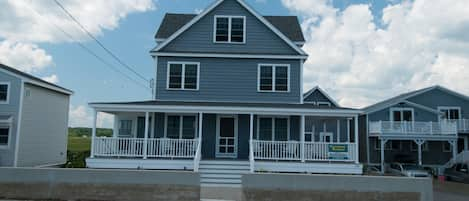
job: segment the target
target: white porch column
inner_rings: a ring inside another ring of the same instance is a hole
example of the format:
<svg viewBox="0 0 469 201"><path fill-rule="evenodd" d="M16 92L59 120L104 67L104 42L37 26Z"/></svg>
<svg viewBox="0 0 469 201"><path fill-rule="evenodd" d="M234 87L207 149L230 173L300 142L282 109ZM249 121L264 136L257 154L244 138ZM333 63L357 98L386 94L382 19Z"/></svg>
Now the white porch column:
<svg viewBox="0 0 469 201"><path fill-rule="evenodd" d="M422 144L425 142L422 140L415 140L413 141L417 144L418 148L418 163L421 167L422 163Z"/></svg>
<svg viewBox="0 0 469 201"><path fill-rule="evenodd" d="M340 119L337 119L337 137L336 141L339 142L340 142Z"/></svg>
<svg viewBox="0 0 469 201"><path fill-rule="evenodd" d="M254 162L253 147L253 134L254 126L253 128L254 119L254 115L252 112L250 115L250 125L249 142L249 149L250 167L250 172L253 173L254 171Z"/></svg>
<svg viewBox="0 0 469 201"><path fill-rule="evenodd" d="M151 134L151 138L155 138L155 132L154 134L155 130L155 120L156 122L155 116L155 112L152 112L151 117L151 121L150 126L151 124L150 128L151 130L150 132Z"/></svg>
<svg viewBox="0 0 469 201"><path fill-rule="evenodd" d="M147 159L147 155L148 153L147 148L148 150L148 135L149 127L148 123L149 119L149 112L145 112L145 126L143 149L143 159Z"/></svg>
<svg viewBox="0 0 469 201"><path fill-rule="evenodd" d="M381 156L381 172L383 173L385 172L384 168L385 162L384 157L385 159L385 155L384 151L385 149L385 145L387 141L388 140L380 139L381 143L381 150L380 148Z"/></svg>
<svg viewBox="0 0 469 201"><path fill-rule="evenodd" d="M358 119L358 115L355 115L355 124L354 131L355 137L354 135L355 139L355 152L356 156L355 163L358 164L359 164L359 136Z"/></svg>
<svg viewBox="0 0 469 201"><path fill-rule="evenodd" d="M300 124L300 137L301 145L300 143L301 149L300 147L301 154L300 152L301 158L301 162L305 162L305 131L305 115L301 115Z"/></svg>
<svg viewBox="0 0 469 201"><path fill-rule="evenodd" d="M90 154L90 158L94 158L95 148L94 143L95 145L96 131L97 112L94 108L93 110L92 130L91 147Z"/></svg>
<svg viewBox="0 0 469 201"><path fill-rule="evenodd" d="M199 137L198 142L198 147L200 150L199 149L200 154L200 158L202 158L202 151L201 153L202 147L202 142L203 126L203 114L205 114L201 112L200 114L199 112L198 123L198 133Z"/></svg>

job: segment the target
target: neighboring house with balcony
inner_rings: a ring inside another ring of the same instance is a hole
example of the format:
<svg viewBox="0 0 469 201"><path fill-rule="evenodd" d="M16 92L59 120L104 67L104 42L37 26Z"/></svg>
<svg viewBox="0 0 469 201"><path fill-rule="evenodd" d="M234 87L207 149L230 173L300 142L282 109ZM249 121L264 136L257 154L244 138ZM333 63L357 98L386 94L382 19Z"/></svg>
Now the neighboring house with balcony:
<svg viewBox="0 0 469 201"><path fill-rule="evenodd" d="M432 167L438 167L446 164L453 158L458 158L458 154L464 151L468 151L469 141L469 97L441 86L430 87L406 93L364 108L364 115L360 117L361 162L372 164L381 164L394 162L415 163Z"/></svg>
<svg viewBox="0 0 469 201"><path fill-rule="evenodd" d="M0 166L27 167L57 165L66 163L67 144L69 101L70 96L73 92L57 85L48 82L10 67L0 64Z"/></svg>
<svg viewBox="0 0 469 201"><path fill-rule="evenodd" d="M293 16L262 16L241 0L219 0L198 15L186 14L167 14L161 23L155 38L158 44L150 53L155 62L155 87L153 100L130 102L113 102L89 103L95 111L95 126L97 111L115 115L114 137L96 137L96 127L93 131L91 156L86 160L89 168L118 168L173 169L201 171L202 183L207 184L221 182L214 172L227 174L260 171L362 174L362 168L358 160L358 110L341 107L322 90L318 87L303 94L303 64L308 56L301 48L305 41L297 17ZM240 175L235 175L233 180L222 180L239 184Z"/></svg>

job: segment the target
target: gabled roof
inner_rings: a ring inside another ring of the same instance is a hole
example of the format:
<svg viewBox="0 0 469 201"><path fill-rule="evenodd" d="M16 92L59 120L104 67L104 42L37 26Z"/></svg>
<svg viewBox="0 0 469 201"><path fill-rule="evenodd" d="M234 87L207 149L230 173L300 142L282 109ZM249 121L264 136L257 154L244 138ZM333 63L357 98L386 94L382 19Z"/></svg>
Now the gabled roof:
<svg viewBox="0 0 469 201"><path fill-rule="evenodd" d="M429 87L405 93L399 95L383 101L377 103L362 109L365 113L371 113L391 106L402 102L411 102L406 99L408 99L424 93L435 89L439 89L449 94L451 94L467 100L469 101L469 97L467 96L439 85Z"/></svg>
<svg viewBox="0 0 469 201"><path fill-rule="evenodd" d="M29 74L23 72L11 67L5 65L0 63L0 71L3 70L19 78L24 80L25 82L39 86L55 91L65 94L70 95L74 92L70 90L52 83L48 82L44 80Z"/></svg>
<svg viewBox="0 0 469 201"><path fill-rule="evenodd" d="M286 36L292 41L301 43L305 41L297 16L263 16L268 21ZM155 35L155 39L161 41L165 40L186 24L190 22L193 18L197 16L196 14L183 14L167 13L163 19Z"/></svg>
<svg viewBox="0 0 469 201"><path fill-rule="evenodd" d="M213 4L192 19L180 28L158 46L154 48L151 52L155 52L159 51L192 26L213 10L225 0L218 0ZM265 18L258 13L253 9L246 4L243 0L233 0L237 2L249 12L253 15L271 30L279 37L283 40L293 49L300 55L308 55L291 40L287 37L273 25Z"/></svg>
<svg viewBox="0 0 469 201"><path fill-rule="evenodd" d="M316 91L320 92L322 94L336 107L340 107L340 105L331 97L323 90L318 86L315 87L311 89L303 95L303 100L305 100L305 99Z"/></svg>

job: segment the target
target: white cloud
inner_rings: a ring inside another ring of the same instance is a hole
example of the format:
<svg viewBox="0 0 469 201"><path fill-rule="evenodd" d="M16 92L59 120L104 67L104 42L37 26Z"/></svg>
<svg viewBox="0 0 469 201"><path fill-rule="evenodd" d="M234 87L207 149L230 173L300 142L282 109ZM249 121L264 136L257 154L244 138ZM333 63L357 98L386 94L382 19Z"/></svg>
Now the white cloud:
<svg viewBox="0 0 469 201"><path fill-rule="evenodd" d="M7 65L17 68L20 70L30 73L36 72L43 69L48 66L50 66L53 64L52 60L52 56L46 53L46 51L38 47L37 45L29 43L13 42L6 40L0 42L0 62Z"/></svg>
<svg viewBox="0 0 469 201"><path fill-rule="evenodd" d="M31 73L37 72L53 64L52 57L44 50L40 48L37 44L42 43L52 43L69 42L73 41L53 25L57 25L70 34L78 41L90 40L82 30L51 0L5 0L0 2L0 8L2 8L2 12L0 12L0 61L26 72ZM119 22L130 14L152 10L155 6L152 0L115 0L111 1L105 0L59 0L66 9L89 31L96 36L102 35L104 30L114 30L119 26Z"/></svg>
<svg viewBox="0 0 469 201"><path fill-rule="evenodd" d="M46 81L51 83L56 84L59 82L59 79L57 75L56 74L52 74L52 75L44 77L41 78Z"/></svg>
<svg viewBox="0 0 469 201"><path fill-rule="evenodd" d="M93 119L91 110L86 107L82 105L78 105L80 106L72 106L70 107L69 116L69 126L72 127L92 127ZM113 128L114 122L114 116L106 113L98 113L97 122L97 127L102 128Z"/></svg>
<svg viewBox="0 0 469 201"><path fill-rule="evenodd" d="M315 85L321 85L345 106L360 107L400 93L431 85L441 84L464 93L469 93L469 88L465 87L469 84L469 17L466 12L469 8L469 2L462 0L455 0L449 4L443 0L426 1L422 0L408 1L393 4L383 9L382 26L377 25L369 5L361 4L353 4L342 10L334 9L330 0L282 0L283 4L292 11L300 14L304 19L302 24L307 40L304 49L311 56L305 65L305 87L311 87Z"/></svg>

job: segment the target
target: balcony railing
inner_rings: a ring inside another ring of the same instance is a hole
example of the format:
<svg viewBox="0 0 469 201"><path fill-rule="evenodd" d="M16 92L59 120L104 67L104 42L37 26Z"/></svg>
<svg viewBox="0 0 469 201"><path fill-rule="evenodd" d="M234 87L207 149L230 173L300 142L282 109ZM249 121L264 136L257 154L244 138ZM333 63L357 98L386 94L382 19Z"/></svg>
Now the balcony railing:
<svg viewBox="0 0 469 201"><path fill-rule="evenodd" d="M458 126L458 131L464 133L469 133L469 119L458 119L456 120L455 120Z"/></svg>
<svg viewBox="0 0 469 201"><path fill-rule="evenodd" d="M355 143L334 143L312 142L304 142L303 159L302 156L302 149L301 142L295 141L268 141L252 140L253 153L253 160L276 160L293 161L297 160L312 161L335 161L350 162L355 161L357 156Z"/></svg>
<svg viewBox="0 0 469 201"><path fill-rule="evenodd" d="M144 138L119 138L97 137L94 140L94 156L101 157L140 157L163 158L194 158L198 147L198 139L170 139L166 138L148 139L147 142L147 153L145 154Z"/></svg>
<svg viewBox="0 0 469 201"><path fill-rule="evenodd" d="M382 121L376 122L369 122L369 129L370 135L389 136L434 136L438 137L445 136L456 136L458 131L457 123L449 121L433 122L404 122Z"/></svg>

